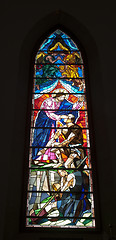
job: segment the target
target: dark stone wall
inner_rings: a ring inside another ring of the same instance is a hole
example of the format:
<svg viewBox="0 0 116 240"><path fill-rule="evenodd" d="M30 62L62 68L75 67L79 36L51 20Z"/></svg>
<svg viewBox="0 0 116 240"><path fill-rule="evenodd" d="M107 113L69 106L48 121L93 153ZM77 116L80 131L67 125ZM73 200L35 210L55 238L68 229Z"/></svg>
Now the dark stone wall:
<svg viewBox="0 0 116 240"><path fill-rule="evenodd" d="M25 161L25 142L29 136L26 133L28 127L27 125L28 119L27 115L30 108L30 88L31 64L32 54L36 45L40 43L48 32L59 24L81 42L83 48L87 57L89 81L89 107L91 110L91 122L93 129L93 142L95 153L95 161L97 188L97 198L99 209L97 211L100 230L96 232L88 232L80 231L68 233L61 231L57 231L57 237L67 238L100 239L109 239L109 224L112 224L113 237L116 235L115 205L116 199L116 183L115 170L116 166L115 155L115 124L116 116L115 105L116 101L115 94L116 85L115 74L116 33L115 28L116 21L114 1L108 3L103 0L102 2L98 1L74 1L70 2L66 1L50 1L29 3L16 1L15 3L8 1L1 5L0 24L1 36L0 38L1 86L0 90L1 94L1 143L2 143L0 164L1 168L0 180L1 186L0 208L1 212L0 223L0 230L1 238L6 240L33 239L47 238L55 239L56 232L33 233L25 232L25 233L20 230L22 210L22 191L24 184L23 180Z"/></svg>

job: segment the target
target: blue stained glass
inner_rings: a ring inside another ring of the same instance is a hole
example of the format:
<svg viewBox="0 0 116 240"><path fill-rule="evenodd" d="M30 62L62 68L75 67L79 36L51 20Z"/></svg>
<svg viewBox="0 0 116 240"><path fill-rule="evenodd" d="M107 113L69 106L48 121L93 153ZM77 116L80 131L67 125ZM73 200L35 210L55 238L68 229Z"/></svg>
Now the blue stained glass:
<svg viewBox="0 0 116 240"><path fill-rule="evenodd" d="M73 51L77 51L78 49L76 45L69 39L66 39L64 40L67 45L69 45L69 46L72 52Z"/></svg>
<svg viewBox="0 0 116 240"><path fill-rule="evenodd" d="M57 59L56 64L62 64L63 63L62 60L58 60Z"/></svg>
<svg viewBox="0 0 116 240"><path fill-rule="evenodd" d="M36 72L36 76L41 75L43 74L43 70L38 71Z"/></svg>
<svg viewBox="0 0 116 240"><path fill-rule="evenodd" d="M69 38L67 35L59 30L60 34L61 34L62 38Z"/></svg>
<svg viewBox="0 0 116 240"><path fill-rule="evenodd" d="M83 77L82 74L82 70L79 66L78 69L79 77Z"/></svg>
<svg viewBox="0 0 116 240"><path fill-rule="evenodd" d="M48 44L51 43L51 39L46 39L42 45L42 47L43 47ZM41 46L40 49L41 51Z"/></svg>
<svg viewBox="0 0 116 240"><path fill-rule="evenodd" d="M39 89L36 88L35 91L35 93L39 93L44 92L42 93L46 92L49 93L51 91L57 86L58 80L51 80L53 81L48 80L47 81L39 86Z"/></svg>
<svg viewBox="0 0 116 240"><path fill-rule="evenodd" d="M41 45L40 50L46 51L47 49L57 36L61 36L63 40L66 44L67 45L70 47L70 51L75 51L79 49L77 47L72 40L65 34L61 34L63 33L60 31L58 32L56 32L49 37L49 38L45 40L43 44ZM61 50L58 46L58 49L56 50Z"/></svg>
<svg viewBox="0 0 116 240"><path fill-rule="evenodd" d="M53 42L54 38L52 39L48 39L50 38L46 39L44 43L41 45L40 50L43 50L44 51L48 49L49 45Z"/></svg>
<svg viewBox="0 0 116 240"><path fill-rule="evenodd" d="M55 33L54 33L50 35L49 38L53 38L56 37Z"/></svg>
<svg viewBox="0 0 116 240"><path fill-rule="evenodd" d="M57 77L61 77L63 75L59 72L57 72L56 75Z"/></svg>
<svg viewBox="0 0 116 240"><path fill-rule="evenodd" d="M33 186L32 191L33 191L32 194L31 198L29 202L29 204L34 204L37 196L37 193L35 192L33 192L37 190L36 186Z"/></svg>

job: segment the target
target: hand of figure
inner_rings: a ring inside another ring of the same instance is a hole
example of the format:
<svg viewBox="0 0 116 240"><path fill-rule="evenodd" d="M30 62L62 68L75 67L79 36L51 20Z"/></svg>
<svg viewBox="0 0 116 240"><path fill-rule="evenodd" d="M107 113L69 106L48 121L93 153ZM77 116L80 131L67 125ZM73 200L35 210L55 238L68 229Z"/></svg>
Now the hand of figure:
<svg viewBox="0 0 116 240"><path fill-rule="evenodd" d="M60 116L62 119L67 118L67 115L62 115Z"/></svg>
<svg viewBox="0 0 116 240"><path fill-rule="evenodd" d="M82 97L79 97L79 101L82 102L84 100L84 96L80 96Z"/></svg>
<svg viewBox="0 0 116 240"><path fill-rule="evenodd" d="M60 115L56 115L57 122L58 121L60 121L61 117Z"/></svg>
<svg viewBox="0 0 116 240"><path fill-rule="evenodd" d="M63 144L59 143L58 147L62 147L62 145Z"/></svg>
<svg viewBox="0 0 116 240"><path fill-rule="evenodd" d="M73 179L73 177L68 183L68 187L73 186L73 181L74 183Z"/></svg>
<svg viewBox="0 0 116 240"><path fill-rule="evenodd" d="M52 147L57 147L58 146L59 148L59 143L58 142L54 142L52 145Z"/></svg>
<svg viewBox="0 0 116 240"><path fill-rule="evenodd" d="M44 154L46 150L47 149L43 149L39 151L37 155L40 156Z"/></svg>
<svg viewBox="0 0 116 240"><path fill-rule="evenodd" d="M58 175L59 173L60 177L68 176L68 175L67 171L63 170L58 170Z"/></svg>

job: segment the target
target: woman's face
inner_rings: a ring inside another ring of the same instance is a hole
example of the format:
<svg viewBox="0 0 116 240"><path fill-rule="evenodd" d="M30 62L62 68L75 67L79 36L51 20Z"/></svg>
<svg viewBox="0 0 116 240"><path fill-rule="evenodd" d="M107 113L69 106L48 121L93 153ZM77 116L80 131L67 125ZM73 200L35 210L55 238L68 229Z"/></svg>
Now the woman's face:
<svg viewBox="0 0 116 240"><path fill-rule="evenodd" d="M59 101L63 101L65 99L65 95L60 95L62 96L58 96L57 99Z"/></svg>

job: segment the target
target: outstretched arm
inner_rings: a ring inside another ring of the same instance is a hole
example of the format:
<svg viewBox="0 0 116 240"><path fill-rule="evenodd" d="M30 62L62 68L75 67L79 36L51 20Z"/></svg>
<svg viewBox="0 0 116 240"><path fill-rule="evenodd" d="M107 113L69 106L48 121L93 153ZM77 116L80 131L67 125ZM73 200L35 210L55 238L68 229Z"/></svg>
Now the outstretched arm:
<svg viewBox="0 0 116 240"><path fill-rule="evenodd" d="M74 133L70 133L70 134L66 140L65 140L61 143L56 143L55 141L54 146L54 147L59 146L57 147L62 147L67 145L68 144L75 138L75 134Z"/></svg>

